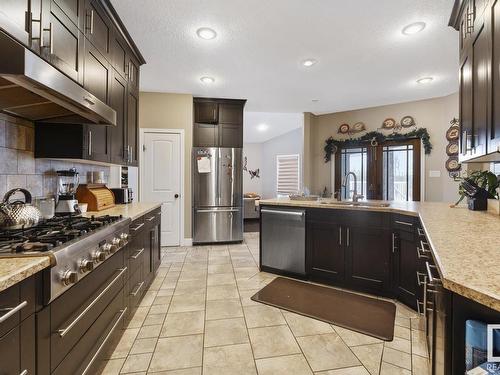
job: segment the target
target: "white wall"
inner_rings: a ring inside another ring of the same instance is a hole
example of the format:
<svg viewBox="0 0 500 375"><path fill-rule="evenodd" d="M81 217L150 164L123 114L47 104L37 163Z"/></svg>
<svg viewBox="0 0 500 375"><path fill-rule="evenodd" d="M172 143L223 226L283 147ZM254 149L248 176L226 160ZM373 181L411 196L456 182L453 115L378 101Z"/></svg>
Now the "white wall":
<svg viewBox="0 0 500 375"><path fill-rule="evenodd" d="M243 154L247 159L247 171L243 171L243 193L256 193L260 195L262 194L262 143L245 143L243 147ZM260 178L255 177L252 179L249 172L251 170L255 170L260 168Z"/></svg>
<svg viewBox="0 0 500 375"><path fill-rule="evenodd" d="M274 138L266 142L262 143L262 166L261 170L262 190L262 198L272 198L276 197L276 170L277 166L276 155L294 154L299 154L301 162L301 173L303 170L303 128L299 128L292 131Z"/></svg>

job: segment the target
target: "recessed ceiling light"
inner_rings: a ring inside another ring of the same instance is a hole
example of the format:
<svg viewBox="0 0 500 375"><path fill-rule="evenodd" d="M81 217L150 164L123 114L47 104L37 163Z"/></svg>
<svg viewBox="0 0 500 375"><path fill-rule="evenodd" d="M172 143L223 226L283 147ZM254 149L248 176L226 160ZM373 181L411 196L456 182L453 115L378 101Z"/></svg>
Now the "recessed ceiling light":
<svg viewBox="0 0 500 375"><path fill-rule="evenodd" d="M213 77L205 76L200 78L200 81L206 84L211 84L215 82L215 79Z"/></svg>
<svg viewBox="0 0 500 375"><path fill-rule="evenodd" d="M317 62L317 60L313 59L307 59L302 62L302 65L306 67L310 67L316 64Z"/></svg>
<svg viewBox="0 0 500 375"><path fill-rule="evenodd" d="M313 99L311 100L314 104L315 103L319 102L319 99Z"/></svg>
<svg viewBox="0 0 500 375"><path fill-rule="evenodd" d="M216 31L210 28L204 27L200 28L196 31L196 32L199 38L200 37L201 39L210 40L216 38L217 35Z"/></svg>
<svg viewBox="0 0 500 375"><path fill-rule="evenodd" d="M432 82L433 81L433 77L423 77L419 79L416 82L419 84L427 84Z"/></svg>
<svg viewBox="0 0 500 375"><path fill-rule="evenodd" d="M267 130L268 129L268 125L263 123L261 125L260 123L257 127L257 130L261 132L263 132Z"/></svg>
<svg viewBox="0 0 500 375"><path fill-rule="evenodd" d="M406 26L402 29L402 33L405 35L412 35L421 32L426 27L426 23L424 22L416 22Z"/></svg>

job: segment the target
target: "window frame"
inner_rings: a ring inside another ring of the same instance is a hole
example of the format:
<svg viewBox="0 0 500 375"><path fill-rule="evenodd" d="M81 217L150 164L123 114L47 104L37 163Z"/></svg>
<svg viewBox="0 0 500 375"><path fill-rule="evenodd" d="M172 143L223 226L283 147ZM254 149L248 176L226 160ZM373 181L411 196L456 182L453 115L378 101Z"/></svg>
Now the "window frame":
<svg viewBox="0 0 500 375"><path fill-rule="evenodd" d="M409 145L413 145L413 194L412 201L421 201L421 142L420 138L411 138L413 139L395 140L391 140L383 142L373 147L370 142L360 142L357 144L352 144L342 148L347 148L351 149L364 147L368 149L367 158L367 166L366 170L367 176L367 190L365 199L383 200L383 148L388 146ZM341 172L341 147L335 154L335 191L341 191L341 183L342 179Z"/></svg>

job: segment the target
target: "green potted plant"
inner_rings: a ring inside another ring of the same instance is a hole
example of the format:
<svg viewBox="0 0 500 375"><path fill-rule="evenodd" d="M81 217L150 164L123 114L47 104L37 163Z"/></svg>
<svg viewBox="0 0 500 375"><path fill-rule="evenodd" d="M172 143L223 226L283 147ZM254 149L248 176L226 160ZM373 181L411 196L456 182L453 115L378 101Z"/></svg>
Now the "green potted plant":
<svg viewBox="0 0 500 375"><path fill-rule="evenodd" d="M457 206L465 197L467 197L463 184L464 180L465 181L471 182L480 187L486 190L489 194L492 200L498 200L500 199L498 190L500 185L500 180L494 173L490 171L477 170L469 173L463 177L459 177L455 178L456 181L460 181L459 190L458 192L460 196L458 200L453 206Z"/></svg>

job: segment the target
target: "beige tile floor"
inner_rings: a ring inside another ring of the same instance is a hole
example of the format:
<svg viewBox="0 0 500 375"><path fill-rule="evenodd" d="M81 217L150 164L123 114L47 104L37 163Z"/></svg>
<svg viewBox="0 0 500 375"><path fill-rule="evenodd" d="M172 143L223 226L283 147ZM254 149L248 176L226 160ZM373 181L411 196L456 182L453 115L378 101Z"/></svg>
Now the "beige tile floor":
<svg viewBox="0 0 500 375"><path fill-rule="evenodd" d="M333 375L419 375L428 374L425 339L421 320L415 313L398 303L394 341L386 342L339 327L251 301L249 297L275 278L271 274L258 272L258 233L245 233L245 243L240 245L167 248L163 249L162 264L156 277L110 358L104 365L102 374L225 375L243 375L250 374L269 375L278 374L295 375L310 374Z"/></svg>

